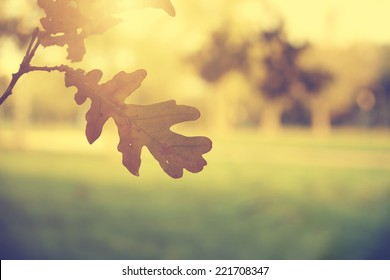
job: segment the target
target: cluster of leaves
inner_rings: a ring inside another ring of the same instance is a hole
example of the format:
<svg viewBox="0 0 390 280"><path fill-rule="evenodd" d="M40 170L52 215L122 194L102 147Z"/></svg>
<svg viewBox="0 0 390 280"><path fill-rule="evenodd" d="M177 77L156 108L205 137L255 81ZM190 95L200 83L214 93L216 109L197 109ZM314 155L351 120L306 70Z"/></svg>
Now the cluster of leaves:
<svg viewBox="0 0 390 280"><path fill-rule="evenodd" d="M88 37L92 35L101 34L118 24L121 20L113 15L119 13L123 8L123 4L118 0L109 1L105 0L38 0L38 4L45 12L47 16L40 20L44 31L40 33L40 41L43 46L50 46L54 45L61 46L68 45L68 58L72 61L81 61L86 51L84 41ZM175 12L174 8L170 0L131 0L129 7L137 7L141 8L148 7L164 9L169 15L174 16Z"/></svg>
<svg viewBox="0 0 390 280"><path fill-rule="evenodd" d="M121 21L113 15L122 9L120 1L110 0L38 0L38 4L47 14L40 20L43 30L35 29L27 52L18 72L13 75L13 79L3 98L10 95L13 87L20 76L32 71L60 71L65 73L65 87L77 87L75 98L76 104L82 104L89 98L92 104L86 115L87 124L86 129L87 140L92 143L100 137L104 125L108 119L112 118L117 126L120 139L118 150L122 153L123 163L132 174L138 175L141 162L141 147L146 146L166 173L175 179L183 176L183 169L193 172L200 172L207 163L202 156L211 150L212 144L208 138L200 136L194 137L189 137L178 134L170 130L171 126L182 122L195 120L199 118L200 114L196 108L176 104L173 100L150 105L132 105L124 102L141 84L148 73L142 69L129 73L122 71L118 73L110 80L104 83L99 83L103 74L101 70L97 69L87 72L81 69L74 69L66 65L50 67L38 67L29 65L39 44L45 47L56 45L61 46L67 46L68 59L72 61L81 61L86 51L84 41L89 36L103 33ZM175 16L175 11L170 0L133 0L130 7L148 7L164 9L171 16Z"/></svg>
<svg viewBox="0 0 390 280"><path fill-rule="evenodd" d="M206 80L210 82L216 82L228 72L234 70L246 71L248 68L248 63L247 56L249 45L245 41L241 44L235 44L229 41L229 34L228 30L225 29L212 33L210 45L189 59L199 70L200 75Z"/></svg>
<svg viewBox="0 0 390 280"><path fill-rule="evenodd" d="M44 31L40 33L40 41L43 46L50 46L54 45L61 46L68 45L68 58L72 61L81 61L86 51L84 41L89 36L103 33L117 24L120 20L112 16L110 6L107 1L90 1L80 0L76 1L70 0L38 0L38 5L45 10L46 16L40 20L42 26Z"/></svg>

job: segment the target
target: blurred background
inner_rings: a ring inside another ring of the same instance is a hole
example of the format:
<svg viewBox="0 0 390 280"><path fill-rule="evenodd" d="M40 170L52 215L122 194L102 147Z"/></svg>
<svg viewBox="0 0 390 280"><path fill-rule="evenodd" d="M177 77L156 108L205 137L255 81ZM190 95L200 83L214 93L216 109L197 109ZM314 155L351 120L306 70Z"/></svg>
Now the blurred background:
<svg viewBox="0 0 390 280"><path fill-rule="evenodd" d="M173 18L158 9L130 10L117 15L124 21L102 35L87 38L84 62L70 64L73 68L102 69L104 82L118 72L146 68L149 76L127 102L147 104L173 99L179 103L197 107L203 116L196 122L175 126L173 130L189 135L205 135L213 139L213 150L204 156L209 164L198 174L186 173L179 181L169 178L144 148L140 176L134 178L121 164L121 156L116 149L118 138L115 125L110 119L100 138L91 147L84 136L86 105L77 106L73 99L76 88L64 88L63 73L30 73L19 80L14 92L0 108L0 259L390 259L390 35L389 0L360 1L342 0L311 1L307 0L192 0L182 1L172 0L177 15ZM0 0L0 93L4 92L22 60L32 30L44 15L33 0ZM38 66L67 64L65 47L38 48L33 64Z"/></svg>

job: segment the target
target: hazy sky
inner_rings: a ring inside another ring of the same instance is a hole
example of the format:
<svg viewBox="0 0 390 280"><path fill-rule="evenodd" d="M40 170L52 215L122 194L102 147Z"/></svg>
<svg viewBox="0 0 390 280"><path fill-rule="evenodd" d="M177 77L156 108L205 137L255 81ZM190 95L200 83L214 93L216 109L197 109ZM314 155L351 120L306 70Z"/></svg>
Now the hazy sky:
<svg viewBox="0 0 390 280"><path fill-rule="evenodd" d="M390 44L390 0L284 0L251 0L248 2L262 2L266 3L277 12L284 16L289 33L292 36L299 39L324 42L331 44L343 45L355 42L363 42L367 41L381 43L385 42Z"/></svg>
<svg viewBox="0 0 390 280"><path fill-rule="evenodd" d="M279 15L284 18L289 35L295 40L299 40L326 43L330 45L348 45L355 42L363 42L390 43L390 0L211 0L191 0L205 2L202 5L208 6L210 10L216 11L221 10L223 6L233 5L235 8L229 12L240 14L240 20L251 20L255 23L261 22L265 26L269 19L275 19L275 15ZM31 9L31 5L35 5L35 1L13 1L8 0L4 2L2 7L11 15L23 14L26 20L37 21L37 14L28 13ZM180 0L170 0L179 10L181 5L185 5L186 1ZM187 5L190 4L188 0Z"/></svg>

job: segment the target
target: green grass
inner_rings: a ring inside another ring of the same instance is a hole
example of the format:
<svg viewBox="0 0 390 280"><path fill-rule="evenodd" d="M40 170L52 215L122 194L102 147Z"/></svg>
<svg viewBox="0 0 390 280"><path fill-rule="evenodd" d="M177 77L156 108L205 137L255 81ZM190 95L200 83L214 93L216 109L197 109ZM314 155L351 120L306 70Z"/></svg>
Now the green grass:
<svg viewBox="0 0 390 280"><path fill-rule="evenodd" d="M302 133L291 132L278 139L262 139L258 136L244 133L215 140L213 151L206 157L209 164L201 174L185 174L183 179L175 180L164 175L157 163L148 156L144 156L140 178L131 176L121 164L119 155L41 152L5 150L0 151L0 194L1 258L50 259L353 259L390 258L390 205L390 139L388 133L363 133L357 132L341 133L327 139L313 139Z"/></svg>

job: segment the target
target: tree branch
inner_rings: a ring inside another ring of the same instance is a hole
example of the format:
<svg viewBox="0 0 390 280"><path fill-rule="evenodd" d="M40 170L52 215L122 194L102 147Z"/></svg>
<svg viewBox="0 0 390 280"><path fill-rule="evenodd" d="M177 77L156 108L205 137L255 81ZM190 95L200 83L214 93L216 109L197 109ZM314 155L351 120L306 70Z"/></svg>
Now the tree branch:
<svg viewBox="0 0 390 280"><path fill-rule="evenodd" d="M12 74L12 78L9 85L3 94L0 98L0 106L12 93L13 89L20 78L25 74L32 71L47 71L45 72L57 71L66 72L70 67L63 65L51 67L36 67L30 65L31 61L34 56L36 51L40 44L39 37L39 29L38 27L34 29L31 35L31 39L28 46L24 57L20 65L19 69L17 73Z"/></svg>

